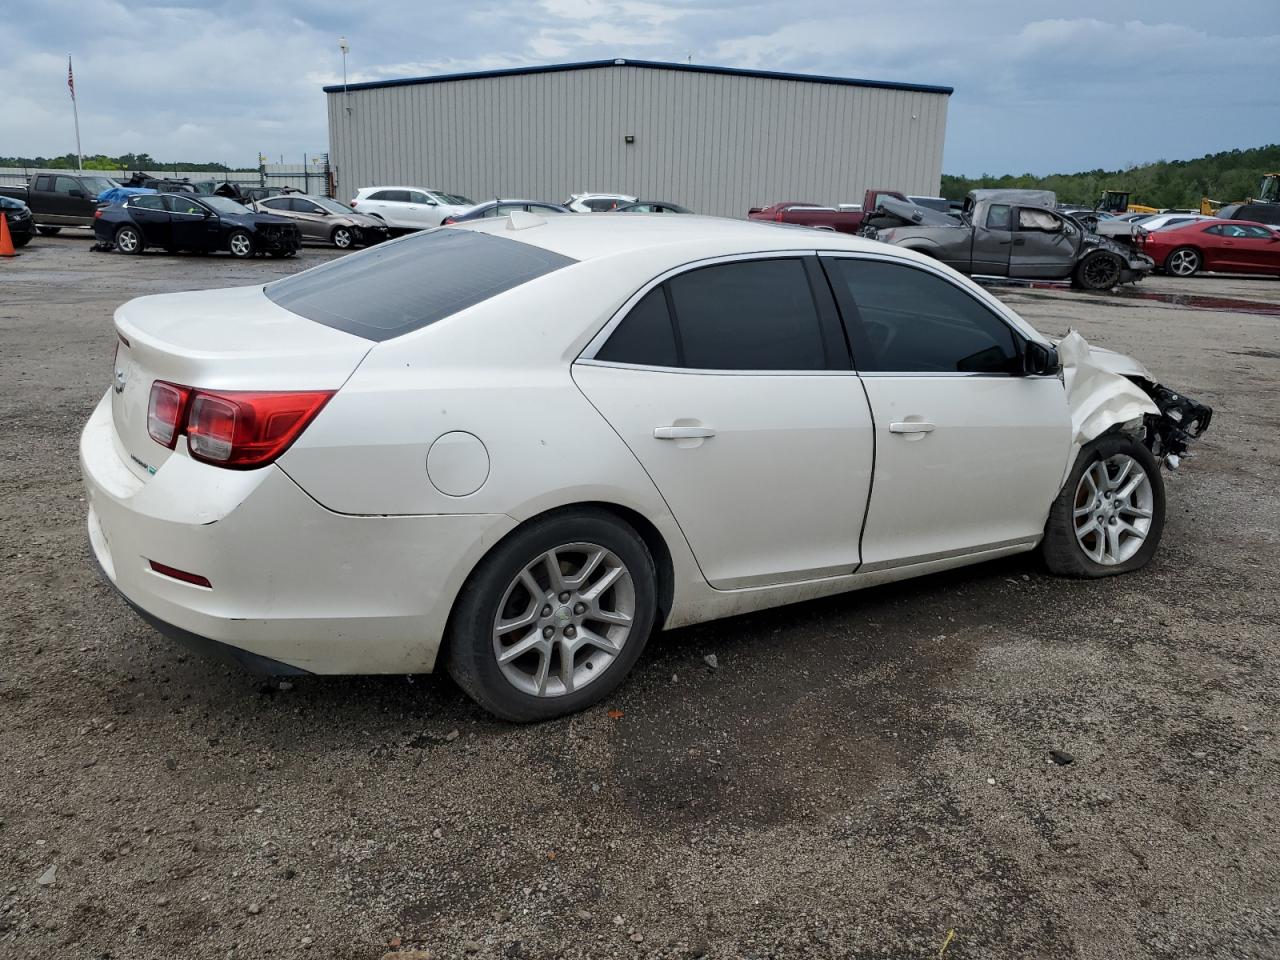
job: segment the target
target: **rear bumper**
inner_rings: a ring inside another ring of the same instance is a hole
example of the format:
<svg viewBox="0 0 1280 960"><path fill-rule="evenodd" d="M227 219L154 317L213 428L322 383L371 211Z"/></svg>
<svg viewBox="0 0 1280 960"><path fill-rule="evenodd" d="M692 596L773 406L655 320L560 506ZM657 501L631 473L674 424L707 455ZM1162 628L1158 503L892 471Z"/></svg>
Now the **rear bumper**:
<svg viewBox="0 0 1280 960"><path fill-rule="evenodd" d="M360 673L420 673L432 670L451 606L465 577L488 548L516 524L506 515L356 516L335 513L318 505L277 466L251 471L229 471L192 461L181 450L168 458L153 475L142 480L123 461L106 397L85 426L79 453L87 493L89 538L98 565L125 599L163 632L195 648L261 672ZM209 578L210 588L183 582L153 570L151 561Z"/></svg>

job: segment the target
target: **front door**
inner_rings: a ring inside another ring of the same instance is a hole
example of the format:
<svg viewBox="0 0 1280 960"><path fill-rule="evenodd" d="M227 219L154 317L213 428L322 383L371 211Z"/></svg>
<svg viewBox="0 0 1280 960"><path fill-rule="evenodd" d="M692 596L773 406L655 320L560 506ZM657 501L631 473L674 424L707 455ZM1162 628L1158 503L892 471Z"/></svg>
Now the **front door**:
<svg viewBox="0 0 1280 960"><path fill-rule="evenodd" d="M876 452L875 475L862 542L863 570L918 563L1035 541L1041 534L1050 506L1058 492L1070 447L1071 427L1063 382L1056 376L1022 376L1022 335L977 296L931 269L881 260L831 257L824 260L849 328L855 363L866 389L874 422Z"/></svg>
<svg viewBox="0 0 1280 960"><path fill-rule="evenodd" d="M686 271L651 289L590 347L572 371L579 388L619 434L653 480L684 533L706 580L720 590L847 575L859 565L858 543L870 483L873 455L870 414L860 382L852 372L830 295L812 256L739 259Z"/></svg>
<svg viewBox="0 0 1280 960"><path fill-rule="evenodd" d="M164 197L170 211L172 238L172 245L175 249L198 250L212 250L221 247L219 219L194 199L184 195L171 194Z"/></svg>
<svg viewBox="0 0 1280 960"><path fill-rule="evenodd" d="M1065 221L1051 211L1035 208L1017 208L1012 237L1009 276L1021 278L1062 278L1070 275L1075 261L1075 249L1072 236L1067 231Z"/></svg>
<svg viewBox="0 0 1280 960"><path fill-rule="evenodd" d="M289 216L297 224L304 238L328 241L331 230L329 223L329 214L313 202L301 197L285 198L290 211Z"/></svg>
<svg viewBox="0 0 1280 960"><path fill-rule="evenodd" d="M1012 225L1013 208L1007 204L990 204L981 223L973 223L972 258L972 273L976 275L1008 276L1011 248L1013 240Z"/></svg>

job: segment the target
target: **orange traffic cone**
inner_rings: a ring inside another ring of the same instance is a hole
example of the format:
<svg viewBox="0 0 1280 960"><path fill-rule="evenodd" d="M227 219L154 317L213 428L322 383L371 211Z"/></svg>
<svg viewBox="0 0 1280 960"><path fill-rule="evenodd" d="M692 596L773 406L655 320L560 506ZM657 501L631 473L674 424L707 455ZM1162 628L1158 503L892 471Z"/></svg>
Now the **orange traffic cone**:
<svg viewBox="0 0 1280 960"><path fill-rule="evenodd" d="M7 217L4 213L0 213L0 257L14 257L18 255L12 242L8 227Z"/></svg>

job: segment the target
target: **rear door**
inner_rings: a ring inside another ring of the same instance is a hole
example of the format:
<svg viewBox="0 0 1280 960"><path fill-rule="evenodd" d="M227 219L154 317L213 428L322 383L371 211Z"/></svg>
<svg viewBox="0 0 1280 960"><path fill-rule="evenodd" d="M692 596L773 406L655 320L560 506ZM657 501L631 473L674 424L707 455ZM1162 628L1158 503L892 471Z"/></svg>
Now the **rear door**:
<svg viewBox="0 0 1280 960"><path fill-rule="evenodd" d="M1008 204L989 204L982 222L973 224L972 257L972 273L977 275L1008 276L1013 238L1013 207Z"/></svg>
<svg viewBox="0 0 1280 960"><path fill-rule="evenodd" d="M1046 209L1019 207L1015 212L1010 250L1009 276L1020 278L1060 278L1070 275L1075 262L1075 247L1071 236L1067 231L1064 219Z"/></svg>
<svg viewBox="0 0 1280 960"><path fill-rule="evenodd" d="M173 246L170 218L170 214L166 207L165 198L159 195L140 195L129 198L128 207L131 218L142 233L147 245L169 248Z"/></svg>
<svg viewBox="0 0 1280 960"><path fill-rule="evenodd" d="M867 393L874 421L876 458L875 477L862 539L863 570L911 564L1032 542L1039 537L1064 473L1072 433L1063 382L1056 376L1023 376L1021 335L977 296L930 267L878 258L823 256L849 331L855 362Z"/></svg>
<svg viewBox="0 0 1280 960"><path fill-rule="evenodd" d="M572 374L581 390L619 434L654 481L687 538L705 578L719 590L850 574L859 563L858 541L870 483L873 456L870 415L863 389L851 369L829 290L812 255L773 254L729 260L680 272L636 296L575 363Z"/></svg>

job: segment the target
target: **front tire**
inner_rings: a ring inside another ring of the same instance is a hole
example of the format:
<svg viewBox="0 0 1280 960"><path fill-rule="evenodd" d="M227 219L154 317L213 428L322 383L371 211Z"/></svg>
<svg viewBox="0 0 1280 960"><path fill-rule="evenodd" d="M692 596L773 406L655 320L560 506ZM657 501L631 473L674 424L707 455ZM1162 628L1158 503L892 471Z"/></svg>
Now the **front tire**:
<svg viewBox="0 0 1280 960"><path fill-rule="evenodd" d="M459 596L448 631L445 667L458 685L486 710L505 720L520 722L540 721L579 711L601 700L619 686L639 658L653 628L657 610L657 581L654 562L646 545L634 529L606 511L586 509L549 515L516 531L482 561Z"/></svg>
<svg viewBox="0 0 1280 960"><path fill-rule="evenodd" d="M1203 260L1199 251L1191 247L1181 247L1172 251L1166 260L1164 266L1165 272L1171 276L1186 277L1194 276L1202 267Z"/></svg>
<svg viewBox="0 0 1280 960"><path fill-rule="evenodd" d="M1040 551L1049 570L1057 575L1081 578L1097 578L1130 572L1146 565L1154 554L1161 539L1165 515L1165 493L1160 468L1153 454L1138 440L1126 434L1108 434L1082 448L1073 469L1051 509Z"/></svg>
<svg viewBox="0 0 1280 960"><path fill-rule="evenodd" d="M1085 257L1077 266L1074 272L1074 284L1082 289L1093 291L1109 290L1120 282L1122 267L1120 260L1113 254L1105 252L1095 252Z"/></svg>
<svg viewBox="0 0 1280 960"><path fill-rule="evenodd" d="M352 232L349 228L338 226L332 231L330 239L333 246L339 249L344 250L351 248L354 242L354 236Z"/></svg>
<svg viewBox="0 0 1280 960"><path fill-rule="evenodd" d="M124 225L117 230L114 240L116 249L125 254L134 255L141 254L146 247L139 229L131 225Z"/></svg>
<svg viewBox="0 0 1280 960"><path fill-rule="evenodd" d="M227 249L232 256L239 259L246 259L253 255L253 246L252 239L246 231L237 230L232 232L228 238Z"/></svg>

